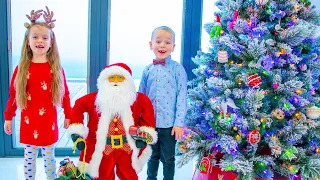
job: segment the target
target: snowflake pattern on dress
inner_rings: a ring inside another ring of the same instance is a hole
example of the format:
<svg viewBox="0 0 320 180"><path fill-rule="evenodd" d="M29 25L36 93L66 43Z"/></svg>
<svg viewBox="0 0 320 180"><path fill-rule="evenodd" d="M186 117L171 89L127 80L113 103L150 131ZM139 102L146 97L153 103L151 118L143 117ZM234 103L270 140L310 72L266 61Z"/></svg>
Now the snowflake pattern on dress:
<svg viewBox="0 0 320 180"><path fill-rule="evenodd" d="M28 116L25 116L24 118L24 122L27 124L29 124L29 120Z"/></svg>
<svg viewBox="0 0 320 180"><path fill-rule="evenodd" d="M45 114L46 109L45 108L41 108L40 110L39 108L39 115L42 116Z"/></svg>
<svg viewBox="0 0 320 180"><path fill-rule="evenodd" d="M41 86L43 90L47 90L47 84L44 80L42 83L41 81Z"/></svg>
<svg viewBox="0 0 320 180"><path fill-rule="evenodd" d="M27 79L29 79L31 74L28 70Z"/></svg>
<svg viewBox="0 0 320 180"><path fill-rule="evenodd" d="M29 93L27 93L27 100L29 100L30 102L31 98L31 94Z"/></svg>
<svg viewBox="0 0 320 180"><path fill-rule="evenodd" d="M55 124L52 124L52 130L55 130Z"/></svg>
<svg viewBox="0 0 320 180"><path fill-rule="evenodd" d="M35 129L33 134L35 139L37 139L39 135L38 131L36 130Z"/></svg>

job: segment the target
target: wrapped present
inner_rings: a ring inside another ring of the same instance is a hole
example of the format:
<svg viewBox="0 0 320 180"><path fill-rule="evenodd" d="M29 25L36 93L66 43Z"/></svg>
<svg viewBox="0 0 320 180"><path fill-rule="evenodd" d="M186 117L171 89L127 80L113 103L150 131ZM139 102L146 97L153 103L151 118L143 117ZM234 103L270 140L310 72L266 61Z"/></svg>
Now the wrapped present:
<svg viewBox="0 0 320 180"><path fill-rule="evenodd" d="M204 171L198 168L194 173L192 180L236 180L238 176L235 172L228 171L224 171L220 168L216 166L212 166L208 171ZM273 180L289 180L289 178L283 177L274 177ZM293 180L301 180L301 178L300 176L297 176L293 177ZM255 178L255 180L265 180L262 178Z"/></svg>
<svg viewBox="0 0 320 180"><path fill-rule="evenodd" d="M57 178L54 180L92 180L90 176L87 174L81 173L79 170L69 158L64 158L60 163L59 169L57 174Z"/></svg>
<svg viewBox="0 0 320 180"><path fill-rule="evenodd" d="M140 126L130 126L129 129L129 133L132 137L133 139L137 140L141 140L147 143L148 144L149 144L154 141L153 140L152 136L147 132L141 130Z"/></svg>

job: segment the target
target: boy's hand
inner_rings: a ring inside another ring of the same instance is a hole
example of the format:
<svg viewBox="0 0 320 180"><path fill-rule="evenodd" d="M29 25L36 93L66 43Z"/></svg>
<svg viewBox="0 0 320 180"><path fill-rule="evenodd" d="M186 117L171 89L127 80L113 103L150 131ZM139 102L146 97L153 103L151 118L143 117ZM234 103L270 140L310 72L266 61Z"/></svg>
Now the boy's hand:
<svg viewBox="0 0 320 180"><path fill-rule="evenodd" d="M171 134L173 136L175 133L175 139L177 140L181 140L184 132L184 128L182 127L177 126L173 126Z"/></svg>
<svg viewBox="0 0 320 180"><path fill-rule="evenodd" d="M12 121L5 120L4 126L4 130L6 134L11 135L12 133Z"/></svg>
<svg viewBox="0 0 320 180"><path fill-rule="evenodd" d="M67 129L70 123L70 119L65 119L64 122L64 128Z"/></svg>

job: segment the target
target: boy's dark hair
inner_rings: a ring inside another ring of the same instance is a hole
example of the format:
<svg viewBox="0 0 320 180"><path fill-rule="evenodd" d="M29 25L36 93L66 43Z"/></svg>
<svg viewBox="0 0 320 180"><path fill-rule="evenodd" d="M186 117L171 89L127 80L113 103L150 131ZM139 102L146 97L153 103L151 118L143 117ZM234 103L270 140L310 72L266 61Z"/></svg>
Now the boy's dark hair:
<svg viewBox="0 0 320 180"><path fill-rule="evenodd" d="M151 40L154 38L154 34L159 30L166 30L172 34L173 38L173 42L175 42L175 33L170 27L166 26L160 26L156 28L152 31Z"/></svg>

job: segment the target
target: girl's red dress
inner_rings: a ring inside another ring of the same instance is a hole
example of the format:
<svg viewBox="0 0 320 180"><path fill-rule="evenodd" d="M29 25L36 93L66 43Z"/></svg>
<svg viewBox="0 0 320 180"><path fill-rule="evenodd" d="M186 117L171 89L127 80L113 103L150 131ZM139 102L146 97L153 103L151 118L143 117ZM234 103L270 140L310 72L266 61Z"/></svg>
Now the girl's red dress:
<svg viewBox="0 0 320 180"><path fill-rule="evenodd" d="M37 63L31 62L28 71L26 92L27 94L27 104L26 108L21 111L20 132L20 143L31 145L40 146L45 146L50 145L58 141L58 133L59 129L57 121L57 106L53 106L52 99L51 86L53 78L53 74L50 66L48 62L44 63ZM5 120L11 120L16 115L17 105L15 99L16 95L15 86L15 80L18 70L18 65L15 69L11 80L9 92L9 99L7 103L6 111L4 113ZM64 83L65 93L63 98L62 105L64 112L65 118L70 119L70 115L71 111L70 102L69 92L66 81L65 75L63 72L64 79Z"/></svg>

